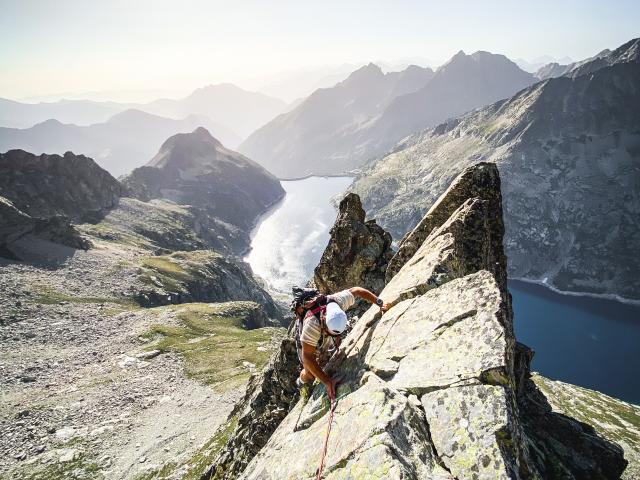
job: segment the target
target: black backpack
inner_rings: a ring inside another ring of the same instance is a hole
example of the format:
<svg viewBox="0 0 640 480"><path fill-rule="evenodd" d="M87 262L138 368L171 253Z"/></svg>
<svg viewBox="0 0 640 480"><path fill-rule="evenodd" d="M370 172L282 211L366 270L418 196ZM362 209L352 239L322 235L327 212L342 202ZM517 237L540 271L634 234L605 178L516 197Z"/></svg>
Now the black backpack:
<svg viewBox="0 0 640 480"><path fill-rule="evenodd" d="M298 356L300 362L302 365L302 348L301 335L305 319L315 316L319 319L321 328L321 335L316 347L318 349L324 344L325 338L325 334L331 336L336 347L335 338L341 335L333 335L327 331L326 324L326 304L334 300L328 300L326 295L320 294L319 290L308 288L293 287L293 300L291 304L293 312L297 306L302 306L304 310L302 314L296 318L295 338Z"/></svg>

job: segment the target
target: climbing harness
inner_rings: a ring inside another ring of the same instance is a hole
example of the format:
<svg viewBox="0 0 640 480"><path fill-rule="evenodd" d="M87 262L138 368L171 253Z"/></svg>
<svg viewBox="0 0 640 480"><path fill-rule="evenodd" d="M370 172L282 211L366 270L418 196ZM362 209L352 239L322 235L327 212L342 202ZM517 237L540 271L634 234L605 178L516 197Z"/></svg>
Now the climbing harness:
<svg viewBox="0 0 640 480"><path fill-rule="evenodd" d="M334 411L337 403L335 399L332 399L329 414L328 424L325 437L323 450L320 459L320 463L317 474L316 480L321 480L324 464L324 462L328 447L328 442L332 426L333 420Z"/></svg>

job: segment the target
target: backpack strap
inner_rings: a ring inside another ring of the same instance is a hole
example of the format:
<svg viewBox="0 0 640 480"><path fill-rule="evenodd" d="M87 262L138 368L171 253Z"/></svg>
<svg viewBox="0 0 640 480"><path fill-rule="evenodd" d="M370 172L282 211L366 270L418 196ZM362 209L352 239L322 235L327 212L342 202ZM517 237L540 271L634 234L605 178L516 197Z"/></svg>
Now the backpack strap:
<svg viewBox="0 0 640 480"><path fill-rule="evenodd" d="M302 365L302 346L301 337L304 321L311 317L315 316L319 319L321 335L316 345L316 349L320 349L323 345L325 340L325 335L330 336L333 340L335 346L335 338L340 335L333 335L328 332L326 326L326 305L331 302L336 303L334 299L330 299L325 295L321 294L308 301L303 305L304 311L302 315L297 319L296 326L296 344L299 361Z"/></svg>

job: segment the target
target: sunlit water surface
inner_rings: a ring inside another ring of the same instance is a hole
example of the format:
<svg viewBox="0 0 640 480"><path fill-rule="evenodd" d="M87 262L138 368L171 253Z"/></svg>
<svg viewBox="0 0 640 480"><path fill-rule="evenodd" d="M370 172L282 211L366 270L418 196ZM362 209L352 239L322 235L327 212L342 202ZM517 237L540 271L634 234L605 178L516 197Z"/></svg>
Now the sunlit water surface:
<svg viewBox="0 0 640 480"><path fill-rule="evenodd" d="M329 230L335 221L337 212L330 202L331 198L344 191L353 181L352 177L311 177L303 180L281 181L286 193L284 200L274 207L271 212L264 217L253 233L252 249L246 259L251 265L253 271L265 280L271 289L281 293L290 293L292 285L304 285L311 277L329 239Z"/></svg>

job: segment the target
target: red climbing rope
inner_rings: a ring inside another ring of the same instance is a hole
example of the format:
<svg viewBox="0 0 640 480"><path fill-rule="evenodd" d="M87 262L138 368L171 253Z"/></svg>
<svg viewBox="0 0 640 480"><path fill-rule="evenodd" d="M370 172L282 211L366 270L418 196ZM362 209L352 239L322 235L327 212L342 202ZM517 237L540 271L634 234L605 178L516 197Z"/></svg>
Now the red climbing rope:
<svg viewBox="0 0 640 480"><path fill-rule="evenodd" d="M331 402L330 410L329 414L329 418L324 444L317 475L316 480L321 480L324 464L325 456L327 452L328 446L328 442L330 434L333 421L333 417L336 404L336 400L334 398Z"/></svg>

